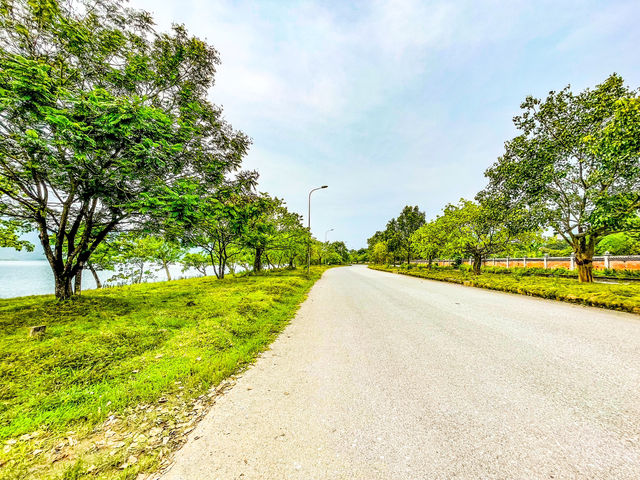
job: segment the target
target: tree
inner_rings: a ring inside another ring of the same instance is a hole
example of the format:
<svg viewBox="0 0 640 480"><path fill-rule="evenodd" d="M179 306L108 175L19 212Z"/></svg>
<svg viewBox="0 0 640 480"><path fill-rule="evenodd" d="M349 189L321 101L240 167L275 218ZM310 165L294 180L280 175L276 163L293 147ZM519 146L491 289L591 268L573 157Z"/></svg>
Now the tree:
<svg viewBox="0 0 640 480"><path fill-rule="evenodd" d="M306 254L306 246L308 242L309 232L303 225L302 216L294 212L289 212L287 208L282 204L276 209L274 218L275 224L275 232L273 241L268 244L268 248L272 249L280 260L278 264L285 264L291 269L295 268L295 261L303 262Z"/></svg>
<svg viewBox="0 0 640 480"><path fill-rule="evenodd" d="M418 207L405 206L399 216L388 221L385 232L378 232L368 241L370 250L373 244L374 245L381 241L386 242L387 251L392 255L394 265L398 258L406 258L409 264L413 251L412 234L421 226L425 223L425 213L420 211Z"/></svg>
<svg viewBox="0 0 640 480"><path fill-rule="evenodd" d="M253 272L258 273L262 271L263 267L263 261L265 260L270 264L268 253L268 249L273 248L278 238L279 228L282 227L281 222L287 211L283 201L279 199L270 197L268 194L263 193L253 198L250 206L251 213L247 227L244 232L242 239L242 245L246 248L253 252Z"/></svg>
<svg viewBox="0 0 640 480"><path fill-rule="evenodd" d="M515 125L522 133L505 144L505 152L485 174L491 180L484 194L503 196L513 203L528 206L532 215L539 215L539 226L550 226L574 249L580 282L593 282L592 264L595 248L599 240L609 234L640 229L637 212L640 207L640 105L636 91L628 90L620 76L614 74L592 90L588 89L573 95L569 86L558 92L551 91L545 101L528 96L521 106L523 113L514 118Z"/></svg>
<svg viewBox="0 0 640 480"><path fill-rule="evenodd" d="M156 262L155 250L157 243L153 237L141 235L134 232L130 232L117 235L112 238L109 243L109 248L112 250L111 259L118 273L110 280L115 280L119 279L132 284L141 283L146 279L151 278L153 271L147 269Z"/></svg>
<svg viewBox="0 0 640 480"><path fill-rule="evenodd" d="M27 222L39 231L39 238L54 275L56 298L65 299L72 295L71 281L111 231L125 230L149 220L160 197L169 197L182 182L199 182L213 192L229 174L237 170L250 142L244 134L235 131L223 120L221 109L208 102L208 96L218 62L218 53L203 41L189 35L183 26L175 25L169 33L156 33L150 14L128 8L119 0L4 0L0 8L0 181L0 205L6 219Z"/></svg>
<svg viewBox="0 0 640 480"><path fill-rule="evenodd" d="M183 266L182 272L185 272L191 268L195 269L197 271L203 275L201 276L207 276L207 267L210 263L209 258L204 254L200 252L194 253L187 253L181 258L181 262Z"/></svg>
<svg viewBox="0 0 640 480"><path fill-rule="evenodd" d="M388 264L390 260L390 256L387 245L385 241L378 241L373 247L369 257L372 262L376 264Z"/></svg>
<svg viewBox="0 0 640 480"><path fill-rule="evenodd" d="M473 270L474 274L480 274L483 259L492 254L503 252L521 240L525 233L524 212L517 215L512 212L507 212L501 208L491 208L497 206L482 204L467 200L461 199L457 205L449 204L444 208L444 214L438 219L439 226L445 234L446 241L443 248L444 252L450 255L461 255L465 257L473 257Z"/></svg>
<svg viewBox="0 0 640 480"><path fill-rule="evenodd" d="M385 242L386 244L386 239L385 235L383 231L376 231L371 237L367 239L367 246L368 256L369 260L375 263L379 263L374 258L374 249L377 244L381 242ZM385 248L386 250L386 245Z"/></svg>
<svg viewBox="0 0 640 480"><path fill-rule="evenodd" d="M351 250L350 253L350 262L355 263L366 263L369 259L368 249L366 248L361 248L357 250Z"/></svg>
<svg viewBox="0 0 640 480"><path fill-rule="evenodd" d="M423 225L425 224L425 213L419 210L418 206L405 206L397 219L397 231L399 235L399 240L402 247L406 253L407 264L409 264L413 253L413 245L412 236L415 231Z"/></svg>
<svg viewBox="0 0 640 480"><path fill-rule="evenodd" d="M151 252L150 259L161 266L165 271L168 281L172 280L169 268L169 265L179 262L185 251L176 243L157 235L155 236L149 236L145 239L149 246Z"/></svg>
<svg viewBox="0 0 640 480"><path fill-rule="evenodd" d="M213 195L200 197L194 210L190 209L181 221L179 229L185 244L190 247L199 247L208 255L216 277L220 279L224 278L230 256L240 252L239 247L248 225L249 217L255 212L251 204L251 198L239 190L238 185L220 191Z"/></svg>
<svg viewBox="0 0 640 480"><path fill-rule="evenodd" d="M350 258L349 250L344 242L337 241L329 243L329 249L337 255L337 263L348 263Z"/></svg>
<svg viewBox="0 0 640 480"><path fill-rule="evenodd" d="M298 214L288 210L283 200L262 193L254 197L248 206L250 210L247 216L248 220L241 242L243 247L253 252L253 271L257 273L263 269L263 261L267 262L272 268L288 264L289 268L294 268L295 259L304 255L308 236L308 231L302 226L302 217Z"/></svg>
<svg viewBox="0 0 640 480"><path fill-rule="evenodd" d="M387 224L384 233L386 247L393 260L393 264L396 264L398 258L403 258L406 252L403 249L403 243L397 220L393 217Z"/></svg>
<svg viewBox="0 0 640 480"><path fill-rule="evenodd" d="M112 234L99 244L92 254L86 264L93 276L97 288L102 288L102 283L98 274L101 271L115 271L117 263L119 260L119 252L116 245L112 242L117 242L117 236Z"/></svg>
<svg viewBox="0 0 640 480"><path fill-rule="evenodd" d="M426 223L416 230L412 235L412 243L417 254L428 262L428 268L431 268L433 260L439 257L444 251L447 239L447 233L440 216L431 222Z"/></svg>

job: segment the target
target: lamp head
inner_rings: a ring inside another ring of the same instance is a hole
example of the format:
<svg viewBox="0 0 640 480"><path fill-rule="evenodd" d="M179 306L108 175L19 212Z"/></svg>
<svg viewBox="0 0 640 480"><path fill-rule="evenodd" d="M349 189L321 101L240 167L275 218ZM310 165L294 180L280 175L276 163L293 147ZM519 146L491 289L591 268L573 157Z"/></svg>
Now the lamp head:
<svg viewBox="0 0 640 480"><path fill-rule="evenodd" d="M328 185L324 185L319 188L325 189L323 188L328 188Z"/></svg>

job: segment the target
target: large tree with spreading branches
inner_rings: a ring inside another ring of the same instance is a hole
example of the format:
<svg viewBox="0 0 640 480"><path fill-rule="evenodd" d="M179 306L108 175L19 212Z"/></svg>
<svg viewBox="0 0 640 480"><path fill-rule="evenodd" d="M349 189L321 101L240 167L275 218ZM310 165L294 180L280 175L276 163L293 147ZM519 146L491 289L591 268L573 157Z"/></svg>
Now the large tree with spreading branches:
<svg viewBox="0 0 640 480"><path fill-rule="evenodd" d="M109 233L148 221L156 198L170 198L175 186L190 182L205 184L210 192L238 167L250 143L245 135L232 129L224 120L220 109L207 99L219 59L215 48L188 33L184 27L175 24L169 32L157 32L148 13L128 8L119 0L0 0L0 211L9 221L26 222L38 230L40 241L55 276L55 295L62 300L72 296L71 281Z"/></svg>
<svg viewBox="0 0 640 480"><path fill-rule="evenodd" d="M567 87L560 91L551 91L545 100L528 97L521 106L523 112L514 118L514 124L522 133L505 144L505 152L486 173L491 183L480 196L507 199L511 204L524 206L540 219L539 226L550 227L571 246L575 255L580 282L593 282L592 263L596 245L604 236L618 232L628 232L640 229L638 213L640 206L640 103L638 92L625 86L622 78L614 74L594 88L575 94Z"/></svg>

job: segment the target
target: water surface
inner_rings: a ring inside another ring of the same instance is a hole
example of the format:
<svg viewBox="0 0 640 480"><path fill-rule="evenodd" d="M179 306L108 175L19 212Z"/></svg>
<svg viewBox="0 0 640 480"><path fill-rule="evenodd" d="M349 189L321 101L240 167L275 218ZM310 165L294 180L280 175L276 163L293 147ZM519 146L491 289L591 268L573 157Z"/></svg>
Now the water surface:
<svg viewBox="0 0 640 480"><path fill-rule="evenodd" d="M45 260L0 260L0 298L8 298L31 295L54 294L54 278L49 263ZM190 277L199 276L198 272L190 270L183 273L180 265L172 265L169 270L173 278ZM83 273L83 290L96 289L96 283L90 271L86 270ZM155 273L150 281L166 281L166 273L162 270ZM114 272L97 272L103 284L113 276Z"/></svg>

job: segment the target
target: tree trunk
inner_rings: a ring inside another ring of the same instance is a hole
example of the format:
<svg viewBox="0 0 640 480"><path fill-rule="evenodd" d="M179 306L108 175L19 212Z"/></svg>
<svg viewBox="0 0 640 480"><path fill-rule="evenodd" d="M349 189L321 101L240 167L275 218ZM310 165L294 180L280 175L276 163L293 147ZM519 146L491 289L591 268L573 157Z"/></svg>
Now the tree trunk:
<svg viewBox="0 0 640 480"><path fill-rule="evenodd" d="M262 269L262 248L256 246L255 253L253 269L254 273L260 272Z"/></svg>
<svg viewBox="0 0 640 480"><path fill-rule="evenodd" d="M264 255L267 262L267 263L272 270L273 268L274 270L275 266L272 262L268 255L265 253Z"/></svg>
<svg viewBox="0 0 640 480"><path fill-rule="evenodd" d="M580 283L589 283L593 282L593 258L595 250L595 239L591 237L585 238L586 237L581 237L574 242L575 261L578 268L578 278Z"/></svg>
<svg viewBox="0 0 640 480"><path fill-rule="evenodd" d="M71 280L68 276L64 276L54 271L55 281L55 295L58 300L67 300L72 297L73 293L72 289Z"/></svg>
<svg viewBox="0 0 640 480"><path fill-rule="evenodd" d="M482 256L474 256L473 259L473 273L478 276L481 272L482 262Z"/></svg>
<svg viewBox="0 0 640 480"><path fill-rule="evenodd" d="M97 288L100 289L102 288L102 284L98 275L91 263L89 263L87 264L94 278L96 285Z"/></svg>
<svg viewBox="0 0 640 480"><path fill-rule="evenodd" d="M213 254L210 250L209 254L212 267L214 271L214 276L215 274L216 278L220 278L217 269Z"/></svg>
<svg viewBox="0 0 640 480"><path fill-rule="evenodd" d="M428 268L431 269L432 267L432 259L430 256L428 259Z"/></svg>
<svg viewBox="0 0 640 480"><path fill-rule="evenodd" d="M225 275L226 265L226 259L223 258L221 254L219 262L219 274L218 278L220 279L224 279Z"/></svg>
<svg viewBox="0 0 640 480"><path fill-rule="evenodd" d="M81 262L74 278L74 294L76 295L80 295L82 290L82 274L84 266Z"/></svg>
<svg viewBox="0 0 640 480"><path fill-rule="evenodd" d="M172 280L168 266L169 265L165 262L163 262L163 266L165 270L167 276L167 280L170 281Z"/></svg>

